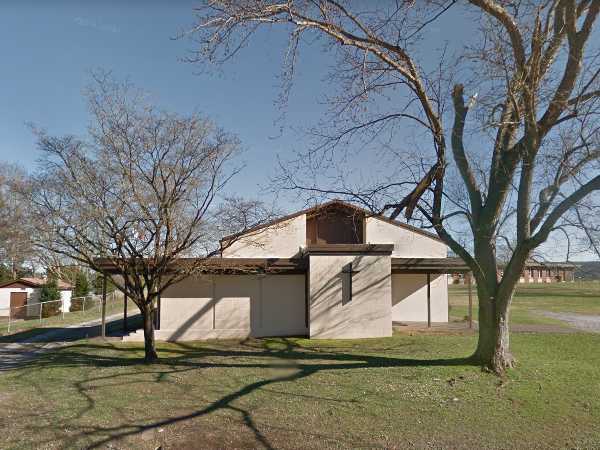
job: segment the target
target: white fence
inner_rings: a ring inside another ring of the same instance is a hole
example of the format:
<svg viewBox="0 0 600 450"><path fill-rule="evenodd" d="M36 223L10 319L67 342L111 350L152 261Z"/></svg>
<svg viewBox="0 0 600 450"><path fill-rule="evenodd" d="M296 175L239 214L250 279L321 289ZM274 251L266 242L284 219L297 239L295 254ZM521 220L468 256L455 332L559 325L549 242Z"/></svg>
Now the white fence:
<svg viewBox="0 0 600 450"><path fill-rule="evenodd" d="M80 322L100 319L102 311L102 295L89 295L84 297L72 297L70 301L64 299L45 302L34 302L21 306L11 306L7 308L0 308L0 320L4 321L2 328L6 327L6 332L10 333L11 329L26 329L49 325L73 324ZM107 315L118 311L123 312L123 296L114 291L106 295L106 307Z"/></svg>

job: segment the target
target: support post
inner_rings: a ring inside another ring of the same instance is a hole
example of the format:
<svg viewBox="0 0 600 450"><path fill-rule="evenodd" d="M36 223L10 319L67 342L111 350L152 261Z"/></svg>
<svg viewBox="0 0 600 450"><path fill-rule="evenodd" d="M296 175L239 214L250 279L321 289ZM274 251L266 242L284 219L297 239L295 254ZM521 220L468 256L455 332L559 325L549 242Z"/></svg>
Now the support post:
<svg viewBox="0 0 600 450"><path fill-rule="evenodd" d="M304 293L305 298L304 299L304 312L305 326L308 331L309 327L309 299L310 295L309 288L309 275L310 273L307 269L307 273L305 274Z"/></svg>
<svg viewBox="0 0 600 450"><path fill-rule="evenodd" d="M155 310L155 330L160 330L161 308L161 298L160 294L157 298L157 306Z"/></svg>
<svg viewBox="0 0 600 450"><path fill-rule="evenodd" d="M127 314L127 305L128 299L127 294L124 294L123 319L123 332L125 336L127 333L128 328L127 319L128 321Z"/></svg>
<svg viewBox="0 0 600 450"><path fill-rule="evenodd" d="M107 278L104 274L102 284L102 291L101 314L101 335L104 339L106 336L106 308L107 282Z"/></svg>
<svg viewBox="0 0 600 450"><path fill-rule="evenodd" d="M431 274L427 272L427 316L428 328L431 328Z"/></svg>
<svg viewBox="0 0 600 450"><path fill-rule="evenodd" d="M473 325L473 317L472 290L472 273L469 272L467 275L468 291L468 318L469 328L472 329Z"/></svg>

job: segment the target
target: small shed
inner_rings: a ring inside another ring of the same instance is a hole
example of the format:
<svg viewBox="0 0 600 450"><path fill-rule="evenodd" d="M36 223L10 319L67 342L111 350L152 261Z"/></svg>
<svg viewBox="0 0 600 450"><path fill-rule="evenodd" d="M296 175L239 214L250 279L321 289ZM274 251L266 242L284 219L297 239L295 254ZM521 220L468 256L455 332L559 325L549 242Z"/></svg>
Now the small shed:
<svg viewBox="0 0 600 450"><path fill-rule="evenodd" d="M39 302L41 288L47 283L46 279L35 277L24 277L0 284L0 315L5 317L10 315L13 318L25 318L29 316L39 314L39 307L36 306ZM70 308L72 291L72 285L66 282L59 280L57 283L61 296L62 301L60 310L64 312L68 312Z"/></svg>

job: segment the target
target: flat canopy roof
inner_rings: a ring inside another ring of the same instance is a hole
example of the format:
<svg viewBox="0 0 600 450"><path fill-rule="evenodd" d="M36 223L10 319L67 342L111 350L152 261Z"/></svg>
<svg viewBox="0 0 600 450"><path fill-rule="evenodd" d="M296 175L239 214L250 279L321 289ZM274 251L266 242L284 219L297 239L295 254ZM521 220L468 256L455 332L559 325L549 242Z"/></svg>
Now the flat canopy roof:
<svg viewBox="0 0 600 450"><path fill-rule="evenodd" d="M181 258L175 263L181 266L189 265L193 267L195 273L228 274L265 273L306 273L306 260L302 258L209 258L205 259L187 258ZM101 269L106 272L112 274L116 274L120 273L117 263L110 258L100 258L95 261Z"/></svg>
<svg viewBox="0 0 600 450"><path fill-rule="evenodd" d="M188 264L195 265L194 271L198 273L211 274L277 273L306 273L308 258L210 258L200 261L193 258L183 258L177 261L177 264L184 265ZM391 273L443 273L470 272L470 268L459 258L403 258L391 257ZM109 258L97 259L97 263L106 273L118 274L119 270L115 262ZM350 249L345 246L333 249L329 248L329 252L317 247L313 248L311 253L322 254L329 254L333 250L334 254L338 252L345 253L359 250L355 248ZM371 252L389 254L389 250L386 245L379 245L369 249ZM360 248L364 252L368 249Z"/></svg>
<svg viewBox="0 0 600 450"><path fill-rule="evenodd" d="M303 256L291 258L210 258L199 261L194 258L181 258L176 263L180 265L196 265L195 269L196 273L233 274L256 273L306 273L308 260L305 255L312 254L320 255L335 254L390 254L393 246L388 244L357 244L351 245L345 244L325 246L319 245L313 245L306 248ZM466 273L471 271L461 258L456 257L434 258L411 258L391 257L391 273L435 273L439 274ZM100 258L95 261L106 273L119 274L118 261L111 258ZM534 263L530 261L526 264L526 268L534 267L574 269L575 265L568 263Z"/></svg>
<svg viewBox="0 0 600 450"><path fill-rule="evenodd" d="M471 269L467 266L461 258L454 257L438 258L402 258L392 257L392 273L441 273L439 274L462 272L470 272Z"/></svg>

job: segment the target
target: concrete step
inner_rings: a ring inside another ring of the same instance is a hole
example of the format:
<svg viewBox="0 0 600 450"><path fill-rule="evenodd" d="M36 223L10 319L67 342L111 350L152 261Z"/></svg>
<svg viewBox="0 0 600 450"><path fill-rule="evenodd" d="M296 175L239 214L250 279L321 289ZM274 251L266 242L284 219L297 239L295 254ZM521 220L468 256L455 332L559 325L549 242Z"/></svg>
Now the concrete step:
<svg viewBox="0 0 600 450"><path fill-rule="evenodd" d="M143 342L144 340L144 334L143 330L140 329L125 335L122 338L123 341L128 342Z"/></svg>

